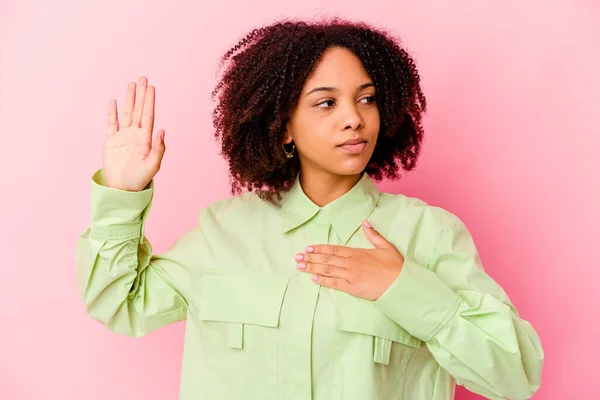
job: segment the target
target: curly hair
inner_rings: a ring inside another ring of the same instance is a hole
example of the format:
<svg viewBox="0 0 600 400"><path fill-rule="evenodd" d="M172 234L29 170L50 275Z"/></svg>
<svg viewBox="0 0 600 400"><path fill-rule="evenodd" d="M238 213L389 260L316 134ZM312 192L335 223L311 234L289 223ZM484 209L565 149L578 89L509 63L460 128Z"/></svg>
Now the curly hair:
<svg viewBox="0 0 600 400"><path fill-rule="evenodd" d="M282 150L286 124L301 94L304 84L326 50L334 47L347 49L359 58L376 87L376 100L380 113L380 129L375 149L364 171L375 180L400 178L398 162L406 172L415 167L423 139L422 115L426 110L426 100L420 86L420 78L412 58L399 44L400 40L386 32L372 27L363 22L352 22L335 17L314 22L294 20L281 20L271 25L253 30L222 56L219 65L219 72L228 64L210 98L218 102L212 114L215 138L221 141L223 155L229 164L231 192L238 195L245 188L265 199L274 194L280 199L280 192L288 190L300 169L298 157L287 159Z"/></svg>

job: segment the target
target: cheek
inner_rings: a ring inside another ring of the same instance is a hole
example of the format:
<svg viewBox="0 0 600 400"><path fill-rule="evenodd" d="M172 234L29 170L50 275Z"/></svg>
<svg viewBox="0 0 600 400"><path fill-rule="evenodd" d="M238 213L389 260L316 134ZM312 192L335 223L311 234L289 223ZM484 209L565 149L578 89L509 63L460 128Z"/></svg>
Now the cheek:
<svg viewBox="0 0 600 400"><path fill-rule="evenodd" d="M315 130L303 136L298 146L299 151L306 157L310 159L327 159L332 150L332 143L328 134L322 134Z"/></svg>
<svg viewBox="0 0 600 400"><path fill-rule="evenodd" d="M372 127L374 137L377 137L380 128L380 124L381 120L380 119L380 115L378 109L375 109L375 111L371 113L369 113L368 118L368 122L367 122L370 127Z"/></svg>
<svg viewBox="0 0 600 400"><path fill-rule="evenodd" d="M307 121L300 126L298 128L294 133L295 141L299 150L305 153L325 152L330 151L333 143L331 136L332 129L323 120L313 119Z"/></svg>

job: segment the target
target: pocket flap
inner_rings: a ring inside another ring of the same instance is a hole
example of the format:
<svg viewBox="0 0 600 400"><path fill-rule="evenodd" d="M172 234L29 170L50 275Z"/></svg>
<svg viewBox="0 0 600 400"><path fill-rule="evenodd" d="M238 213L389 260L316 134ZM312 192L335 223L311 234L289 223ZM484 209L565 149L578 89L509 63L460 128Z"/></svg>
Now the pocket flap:
<svg viewBox="0 0 600 400"><path fill-rule="evenodd" d="M400 343L416 348L420 348L422 344L421 340L413 336L399 325L379 311L370 301L353 296L343 292L338 292L336 296L337 301L335 326L339 330L363 334L381 338Z"/></svg>
<svg viewBox="0 0 600 400"><path fill-rule="evenodd" d="M282 303L289 280L285 278L272 274L234 270L204 269L201 274L198 313L199 319L209 321L233 322L266 326L271 327L277 327L279 323L279 317Z"/></svg>

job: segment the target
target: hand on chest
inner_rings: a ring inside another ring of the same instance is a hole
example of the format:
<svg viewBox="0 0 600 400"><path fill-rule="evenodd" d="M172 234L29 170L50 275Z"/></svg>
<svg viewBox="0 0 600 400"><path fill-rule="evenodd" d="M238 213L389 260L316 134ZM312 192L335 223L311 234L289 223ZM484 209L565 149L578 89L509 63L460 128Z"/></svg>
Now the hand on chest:
<svg viewBox="0 0 600 400"><path fill-rule="evenodd" d="M421 342L378 310L372 303L387 289L400 273L404 259L398 249L372 228L365 225L343 246L331 231L314 229L296 232L286 238L286 242L269 244L261 255L256 248L250 261L240 260L218 268L203 269L196 314L213 335L217 330L223 345L230 348L243 349L265 340L269 337L288 338L298 336L298 340L303 340L298 332L305 332L310 338L312 329L322 330L332 328L337 342L342 341L361 342L363 347L372 353L373 361L388 365L393 348L409 350L421 347ZM320 236L324 238L324 242L310 241ZM330 322L314 325L316 320Z"/></svg>

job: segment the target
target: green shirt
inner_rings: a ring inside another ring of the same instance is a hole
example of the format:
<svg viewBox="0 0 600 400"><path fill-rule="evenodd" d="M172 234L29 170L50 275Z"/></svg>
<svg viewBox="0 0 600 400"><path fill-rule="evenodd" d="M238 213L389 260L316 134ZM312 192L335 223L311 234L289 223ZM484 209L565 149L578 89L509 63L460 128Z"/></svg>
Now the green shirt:
<svg viewBox="0 0 600 400"><path fill-rule="evenodd" d="M521 319L503 289L483 270L472 236L457 216L416 198L380 192L366 173L348 193L320 208L304 194L298 179L282 200L264 201L251 192L212 203L198 212L198 223L163 254L154 254L144 234L144 224L150 208L154 189L153 181L141 192L129 192L106 187L102 169L94 174L91 181L91 226L79 236L76 255L78 284L88 314L118 334L141 336L175 321L187 320L180 390L180 400L207 399L364 400L373 399L452 400L456 383L491 399L527 399L539 388L544 354L539 338L529 322ZM383 295L373 302L313 283L310 273L298 271L294 256L311 244L332 244L373 249L360 225L367 217L376 230L397 247L406 259L400 274Z"/></svg>

